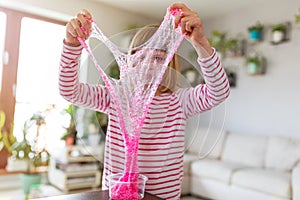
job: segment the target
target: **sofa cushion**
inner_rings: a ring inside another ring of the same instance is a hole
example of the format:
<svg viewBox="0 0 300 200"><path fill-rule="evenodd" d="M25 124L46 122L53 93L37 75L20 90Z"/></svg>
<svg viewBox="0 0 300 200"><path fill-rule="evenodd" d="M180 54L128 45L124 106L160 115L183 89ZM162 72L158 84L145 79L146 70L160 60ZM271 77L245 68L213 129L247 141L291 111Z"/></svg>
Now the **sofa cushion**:
<svg viewBox="0 0 300 200"><path fill-rule="evenodd" d="M300 139L293 138L289 138L277 136L273 136L275 137L270 137L267 148L266 158L265 165L267 168L271 168L281 170L291 170L294 165L298 162L300 161Z"/></svg>
<svg viewBox="0 0 300 200"><path fill-rule="evenodd" d="M190 173L190 166L193 161L199 160L200 159L196 156L198 155L192 154L187 153L185 154L184 155L184 174L189 175Z"/></svg>
<svg viewBox="0 0 300 200"><path fill-rule="evenodd" d="M193 154L198 155L199 158L207 154L211 149L213 147L213 149L207 156L209 158L213 158L217 159L220 158L224 141L224 139L226 135L226 131L222 129L210 128L208 128L200 127L191 134L186 142L186 147L188 151L188 152ZM202 144L204 141L204 145ZM213 146L214 144L215 144L214 148Z"/></svg>
<svg viewBox="0 0 300 200"><path fill-rule="evenodd" d="M227 163L219 160L209 159L205 159L201 160L195 161L191 164L191 175L201 177L212 178L217 180L222 181L228 184L230 183L231 176L234 171L242 168L242 166L237 164Z"/></svg>
<svg viewBox="0 0 300 200"><path fill-rule="evenodd" d="M266 136L262 136L250 134L241 134L231 133L227 135L227 137L221 159L228 162L232 162L247 166L256 167L263 167L264 165L265 151L267 143L267 138Z"/></svg>
<svg viewBox="0 0 300 200"><path fill-rule="evenodd" d="M290 182L291 176L290 178L290 173L287 172L272 170L256 169L252 168L254 169L242 169L235 172L232 177L232 184L234 185L241 186L247 188L277 196L290 198L291 194L291 187Z"/></svg>

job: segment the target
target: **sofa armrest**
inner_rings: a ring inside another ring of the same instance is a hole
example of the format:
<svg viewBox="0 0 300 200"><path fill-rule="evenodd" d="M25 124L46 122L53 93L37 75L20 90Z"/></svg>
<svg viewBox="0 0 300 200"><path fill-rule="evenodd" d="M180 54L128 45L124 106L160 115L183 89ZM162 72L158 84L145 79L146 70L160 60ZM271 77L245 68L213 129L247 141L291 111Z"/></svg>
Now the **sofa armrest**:
<svg viewBox="0 0 300 200"><path fill-rule="evenodd" d="M295 200L300 200L300 159L292 170L292 178L291 176L292 182L292 199Z"/></svg>

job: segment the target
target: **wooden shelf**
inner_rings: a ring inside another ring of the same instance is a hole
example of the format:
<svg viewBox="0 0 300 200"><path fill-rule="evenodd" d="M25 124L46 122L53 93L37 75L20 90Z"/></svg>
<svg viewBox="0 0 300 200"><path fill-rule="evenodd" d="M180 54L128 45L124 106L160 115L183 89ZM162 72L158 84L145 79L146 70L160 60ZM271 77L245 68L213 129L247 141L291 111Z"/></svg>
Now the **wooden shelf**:
<svg viewBox="0 0 300 200"><path fill-rule="evenodd" d="M101 170L102 166L100 166L100 157L96 155L91 155L86 154L87 147L76 146L72 146L64 149L61 154L55 157L51 157L49 166L48 177L49 182L56 187L63 191L68 192L72 190L85 189L89 188L91 189L99 187L101 183ZM88 152L92 152L89 149ZM77 170L81 168L83 170ZM75 152L75 155L72 153Z"/></svg>
<svg viewBox="0 0 300 200"><path fill-rule="evenodd" d="M0 169L0 175L6 175L15 174L19 174L28 173L25 171L8 171L5 169ZM35 171L32 173L47 173L48 171L48 166L43 166L41 167L37 167Z"/></svg>

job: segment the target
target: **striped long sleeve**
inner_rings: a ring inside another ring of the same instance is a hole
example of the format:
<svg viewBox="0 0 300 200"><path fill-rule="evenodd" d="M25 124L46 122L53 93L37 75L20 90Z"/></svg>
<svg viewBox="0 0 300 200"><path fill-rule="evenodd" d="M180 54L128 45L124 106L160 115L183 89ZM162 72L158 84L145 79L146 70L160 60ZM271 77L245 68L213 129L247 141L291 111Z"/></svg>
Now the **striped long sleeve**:
<svg viewBox="0 0 300 200"><path fill-rule="evenodd" d="M212 55L210 57L203 59L198 58L198 62L201 67L205 82L205 84L200 84L194 88L191 88L178 90L178 94L182 107L184 113L187 118L211 109L216 106L222 102L228 97L230 92L230 88L227 76L224 69L223 69L220 61L216 51L214 50Z"/></svg>
<svg viewBox="0 0 300 200"><path fill-rule="evenodd" d="M78 66L79 60L82 50L82 46L76 47L72 47L64 45L62 51L60 63L59 78L59 90L62 97L73 104L85 107L103 112L107 112L106 111L110 103L110 97L107 88L99 85L93 85L81 83L79 81Z"/></svg>

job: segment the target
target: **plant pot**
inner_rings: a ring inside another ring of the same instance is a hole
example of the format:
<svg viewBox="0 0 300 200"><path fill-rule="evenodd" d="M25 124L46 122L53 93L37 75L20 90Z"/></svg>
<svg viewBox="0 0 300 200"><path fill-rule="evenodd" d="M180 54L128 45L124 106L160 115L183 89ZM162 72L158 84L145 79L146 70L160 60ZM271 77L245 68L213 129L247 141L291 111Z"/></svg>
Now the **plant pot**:
<svg viewBox="0 0 300 200"><path fill-rule="evenodd" d="M252 41L256 41L261 40L262 36L262 32L260 31L255 30L251 30L250 32L249 30L249 39Z"/></svg>
<svg viewBox="0 0 300 200"><path fill-rule="evenodd" d="M68 137L65 139L65 144L66 146L70 146L74 145L74 141L75 141L74 137L70 137L72 136Z"/></svg>
<svg viewBox="0 0 300 200"><path fill-rule="evenodd" d="M30 189L32 185L37 184L41 184L41 180L42 178L41 174L20 174L20 177L21 185L26 196L29 194Z"/></svg>
<svg viewBox="0 0 300 200"><path fill-rule="evenodd" d="M259 73L260 69L259 65L257 65L257 64L253 62L249 62L247 65L247 67L248 73L252 75L257 74Z"/></svg>
<svg viewBox="0 0 300 200"><path fill-rule="evenodd" d="M123 174L114 174L109 176L108 175L109 185L109 193L110 199L117 200L121 199L126 200L136 200L143 199L144 195L146 181L149 179L147 177L141 174L140 173L136 179L137 180L127 181L123 181L129 178L124 176Z"/></svg>
<svg viewBox="0 0 300 200"><path fill-rule="evenodd" d="M285 33L282 31L276 31L272 32L272 42L277 43L282 42L285 38Z"/></svg>

